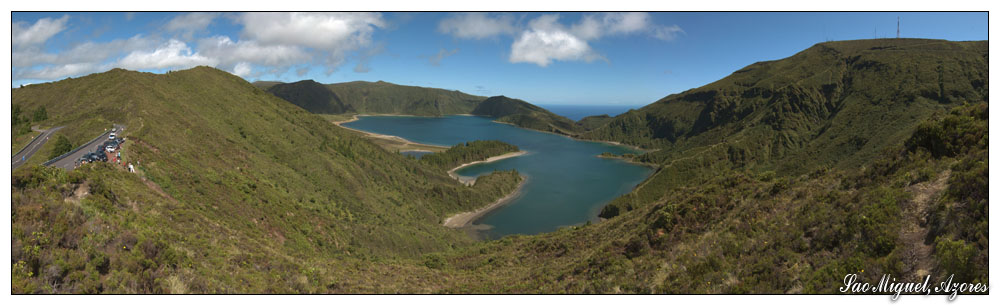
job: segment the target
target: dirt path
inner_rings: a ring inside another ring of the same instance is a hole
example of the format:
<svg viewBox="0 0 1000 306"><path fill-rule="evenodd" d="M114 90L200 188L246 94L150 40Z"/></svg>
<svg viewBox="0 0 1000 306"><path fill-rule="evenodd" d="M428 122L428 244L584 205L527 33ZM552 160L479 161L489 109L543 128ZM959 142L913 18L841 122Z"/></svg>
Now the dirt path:
<svg viewBox="0 0 1000 306"><path fill-rule="evenodd" d="M921 279L931 273L936 264L933 254L933 247L926 239L929 231L926 220L929 206L941 193L947 185L946 183L951 173L949 169L938 175L934 181L923 182L907 187L907 191L913 195L913 199L903 206L902 226L899 231L903 249L903 259L906 266L903 272L906 279L913 280Z"/></svg>

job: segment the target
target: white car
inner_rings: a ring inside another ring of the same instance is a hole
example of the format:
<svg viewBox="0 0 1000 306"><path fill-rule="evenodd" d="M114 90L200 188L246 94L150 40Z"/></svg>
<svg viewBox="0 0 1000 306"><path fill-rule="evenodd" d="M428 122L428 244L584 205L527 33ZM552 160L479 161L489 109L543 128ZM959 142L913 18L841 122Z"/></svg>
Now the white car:
<svg viewBox="0 0 1000 306"><path fill-rule="evenodd" d="M109 134L109 140L114 140L116 138L116 134L117 133L113 132Z"/></svg>
<svg viewBox="0 0 1000 306"><path fill-rule="evenodd" d="M115 146L111 145L108 145L106 148L107 151L113 153L115 152Z"/></svg>

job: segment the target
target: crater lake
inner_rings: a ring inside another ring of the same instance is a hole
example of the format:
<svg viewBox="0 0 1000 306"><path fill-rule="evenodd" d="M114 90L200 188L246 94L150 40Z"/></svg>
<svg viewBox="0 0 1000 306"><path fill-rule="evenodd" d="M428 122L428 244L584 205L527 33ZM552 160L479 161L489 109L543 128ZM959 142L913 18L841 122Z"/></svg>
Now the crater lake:
<svg viewBox="0 0 1000 306"><path fill-rule="evenodd" d="M494 122L490 118L459 115L440 117L386 116L359 116L357 121L342 124L350 128L374 133L397 136L419 143L448 146L475 140L498 140L518 146L526 155L467 166L455 172L461 176L477 177L494 171L515 169L527 178L518 195L503 206L492 211L473 222L474 233L482 238L493 239L513 234L534 234L553 231L565 226L578 225L597 220L602 207L615 198L630 191L652 173L652 168L619 160L596 157L602 152L618 154L641 152L628 147L598 142L576 140L569 137L526 129Z"/></svg>

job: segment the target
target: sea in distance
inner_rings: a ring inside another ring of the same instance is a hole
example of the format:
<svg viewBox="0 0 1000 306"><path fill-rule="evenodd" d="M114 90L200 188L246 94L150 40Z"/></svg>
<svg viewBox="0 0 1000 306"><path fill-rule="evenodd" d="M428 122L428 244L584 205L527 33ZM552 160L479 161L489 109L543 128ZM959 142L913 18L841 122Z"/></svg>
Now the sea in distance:
<svg viewBox="0 0 1000 306"><path fill-rule="evenodd" d="M419 117L407 116L361 116L358 120L343 125L352 128L375 133L398 136L419 143L448 146L475 140L498 140L517 145L526 155L468 166L457 171L457 175L475 177L499 170L515 169L528 178L519 194L508 203L473 222L473 228L480 229L474 234L487 239L494 239L513 234L533 234L554 231L561 227L596 221L602 207L615 198L630 191L652 173L652 169L620 160L600 158L596 155L605 152L618 154L638 152L632 148L597 142L575 140L564 136L520 128L506 124L497 123L488 118L472 116Z"/></svg>

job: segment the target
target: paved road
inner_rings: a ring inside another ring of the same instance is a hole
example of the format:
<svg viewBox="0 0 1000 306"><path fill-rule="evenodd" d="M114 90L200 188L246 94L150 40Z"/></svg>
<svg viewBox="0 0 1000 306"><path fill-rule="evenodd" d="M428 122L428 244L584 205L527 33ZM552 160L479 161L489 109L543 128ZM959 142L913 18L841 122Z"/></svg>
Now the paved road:
<svg viewBox="0 0 1000 306"><path fill-rule="evenodd" d="M99 137L77 148L73 153L51 163L49 166L59 167L68 170L73 170L76 166L76 161L84 155L96 151L104 142L108 140L108 137L111 131L109 130ZM115 124L114 126L119 132L125 127L121 125Z"/></svg>
<svg viewBox="0 0 1000 306"><path fill-rule="evenodd" d="M52 134L56 131L63 128L63 126L59 126L44 131L33 139L26 147L12 157L12 169L15 169L21 166L37 152L47 141Z"/></svg>

